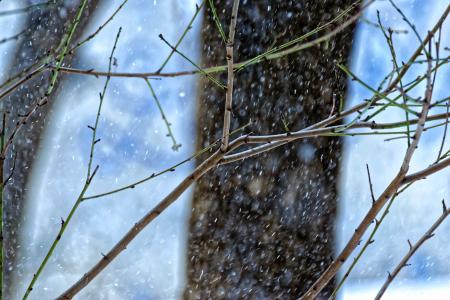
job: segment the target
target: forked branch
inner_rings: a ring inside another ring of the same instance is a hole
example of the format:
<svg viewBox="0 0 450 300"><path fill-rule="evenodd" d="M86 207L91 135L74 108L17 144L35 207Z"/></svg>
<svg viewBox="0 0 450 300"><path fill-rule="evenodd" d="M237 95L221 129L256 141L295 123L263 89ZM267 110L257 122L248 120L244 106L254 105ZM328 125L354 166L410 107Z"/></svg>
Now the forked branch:
<svg viewBox="0 0 450 300"><path fill-rule="evenodd" d="M387 289L401 270L406 266L409 260L422 245L428 240L434 236L434 232L442 223L446 219L450 213L450 209L446 207L444 200L442 202L443 208L443 212L440 216L435 222L413 246L408 239L408 242L410 249L406 254L401 260L394 270L388 274L387 278L377 295L376 294L375 300L379 300L384 294Z"/></svg>

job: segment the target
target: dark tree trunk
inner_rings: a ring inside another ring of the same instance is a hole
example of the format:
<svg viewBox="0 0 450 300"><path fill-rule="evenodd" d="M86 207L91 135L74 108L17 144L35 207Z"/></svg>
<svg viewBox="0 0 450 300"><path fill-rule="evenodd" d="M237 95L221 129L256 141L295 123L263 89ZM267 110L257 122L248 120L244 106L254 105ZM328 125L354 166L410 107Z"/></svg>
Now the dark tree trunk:
<svg viewBox="0 0 450 300"><path fill-rule="evenodd" d="M201 179L195 188L189 234L186 299L234 299L243 298L266 299L293 299L301 296L318 277L331 261L335 242L334 225L336 212L337 176L341 147L339 139L323 137L293 143L254 158L218 168ZM248 130L257 133L285 133L284 122L290 130L297 130L329 117L334 102L337 108L345 95L346 77L336 66L335 62L346 63L352 43L352 30L347 30L328 43L273 61L267 61L247 68L236 75L233 102L232 130L242 126L252 120L256 123ZM235 47L235 61L242 61L303 34L330 20L354 1L322 0L283 1L260 0L256 1L240 1ZM206 81L202 87L198 115L198 145L201 149L221 136L225 93ZM203 66L212 66L225 63L225 49L208 8L203 25ZM215 1L217 10L227 33L232 1ZM322 295L329 295L334 286L330 285ZM226 83L226 77L223 73L221 79Z"/></svg>
<svg viewBox="0 0 450 300"><path fill-rule="evenodd" d="M53 93L50 97L47 105L43 106L33 115L15 138L12 146L6 156L3 178L7 178L13 170L11 179L5 186L3 194L4 212L4 263L3 269L5 276L3 286L11 288L11 279L10 272L16 272L14 268L21 227L24 217L22 213L25 206L25 196L27 192L27 184L39 145L40 138L46 122L46 115L50 110L60 81L62 77L60 76ZM47 7L36 8L27 15L25 25L26 31L19 41L12 63L9 74L13 75L24 70L41 59L51 50L56 48L67 31L78 10L80 1L57 1L58 4ZM21 117L31 109L41 98L46 92L50 79L50 72L46 72L22 85L2 103L3 110L8 111L6 126L6 138L13 131ZM89 0L86 8L74 36L73 40L77 39L95 8L100 0ZM67 57L65 65L69 63L71 57ZM13 169L14 156L15 158L15 168ZM8 295L8 288L4 293Z"/></svg>

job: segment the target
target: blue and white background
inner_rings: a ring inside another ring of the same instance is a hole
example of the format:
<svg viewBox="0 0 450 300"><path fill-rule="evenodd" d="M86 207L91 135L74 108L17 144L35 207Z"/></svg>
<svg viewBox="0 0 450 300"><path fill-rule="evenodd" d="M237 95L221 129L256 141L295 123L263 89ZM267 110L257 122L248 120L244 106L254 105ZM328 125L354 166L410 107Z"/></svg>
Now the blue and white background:
<svg viewBox="0 0 450 300"><path fill-rule="evenodd" d="M151 81L181 146L178 152L173 152L164 123L143 79L112 78L106 96L98 132L101 142L97 144L94 161L100 168L88 194L107 191L133 182L176 163L192 154L195 146L197 76L190 76ZM68 75L56 100L33 173L27 200L26 219L23 229L14 280L17 292L14 299L19 299L58 231L61 217L66 217L85 181L91 133L86 126L94 122L98 103L98 94L103 87L105 78ZM31 295L31 299L52 299L81 277L129 228L175 186L195 166L189 162L175 171L132 189L106 197L82 203ZM154 222L99 276L80 295L80 299L179 299L184 285L186 236L191 189ZM195 0L129 0L123 9L97 37L79 49L79 68L106 70L109 56L118 28L123 27L116 54L118 64L113 71L140 72L157 70L170 50L157 36L161 32L172 43L179 38L195 11ZM441 213L441 199L449 199L449 171L444 171L414 185L397 199L375 239L350 277L342 294L343 299L372 299L388 273L408 250L407 238L415 242ZM340 209L337 250L341 249L371 204L365 164L369 163L376 195L380 193L398 170L406 145L405 139L385 142L385 136L346 137L340 186ZM450 221L439 228L435 237L427 242L412 259L412 266L403 270L385 295L385 299L445 299L450 293ZM380 30L361 21L358 26L351 63L352 71L375 87L391 69L389 49ZM407 59L417 47L418 41L388 1L378 1L366 11L365 18L376 23L376 10L380 11L382 22L396 29L407 29L410 33L393 36L400 62ZM445 0L401 0L395 1L414 23L422 36L433 26L449 2ZM436 158L443 131L441 127L426 132L414 157L411 172L431 164ZM181 51L195 61L200 61L200 15L180 47ZM109 17L121 1L111 0L99 8L84 34L88 35ZM20 16L0 17L1 38L18 33L23 27ZM8 64L15 48L13 42L0 45L0 81L8 76ZM434 100L449 96L449 66L438 73ZM351 81L347 104L352 105L370 96L369 92ZM165 71L192 70L191 65L175 54ZM376 121L391 121L404 119L403 112L394 109ZM26 6L25 1L1 1L0 11ZM449 47L450 27L448 20L442 31L442 45ZM424 72L425 65L412 70L408 80ZM416 96L423 95L423 87Z"/></svg>

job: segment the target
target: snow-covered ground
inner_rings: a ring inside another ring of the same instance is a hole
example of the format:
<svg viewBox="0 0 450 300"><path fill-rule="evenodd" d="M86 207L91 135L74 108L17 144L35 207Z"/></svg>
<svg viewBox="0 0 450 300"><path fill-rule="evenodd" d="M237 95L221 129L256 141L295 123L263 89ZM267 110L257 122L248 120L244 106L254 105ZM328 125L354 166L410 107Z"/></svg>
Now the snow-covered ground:
<svg viewBox="0 0 450 300"><path fill-rule="evenodd" d="M177 152L171 151L171 140L166 137L166 129L148 89L143 81L138 79L112 79L100 122L99 135L102 139L95 154L95 163L101 166L89 194L106 191L142 178L184 159L194 151L196 84L197 76L152 81L176 136L183 147ZM19 250L19 263L15 269L16 299L20 297L59 229L61 217L65 217L82 187L88 162L90 132L86 127L94 121L100 91L105 78L87 78L74 74L65 81L48 126L30 188L27 211L27 223L22 234L22 246ZM194 165L187 164L176 171L133 189L111 196L82 203L65 235L31 294L31 299L50 299L65 289L82 275L144 214L167 193ZM178 299L183 286L187 222L190 193L188 192L143 232L117 260L82 292L80 299ZM138 72L156 70L170 50L157 38L160 32L172 43L179 37L195 10L195 0L130 0L112 22L92 41L80 49L81 61L78 67L106 70L110 51L119 26L123 27L116 54L118 65L114 71ZM387 273L408 249L407 240L415 241L431 224L441 211L441 198L449 199L449 170L430 177L430 181L418 183L397 200L371 247L351 275L343 291L343 299L372 299ZM370 166L376 194L380 192L394 175L405 148L405 141L383 142L384 137L354 137L347 140L342 166L340 222L338 228L340 241L336 248L340 250L371 204L365 167L366 162ZM403 271L386 294L385 299L447 299L450 291L450 221L437 230L437 235L423 246L413 258L412 265ZM352 68L360 77L374 85L390 70L390 56L381 32L372 26L361 23L355 42ZM414 22L422 35L434 24L448 2L444 0L405 0L396 2ZM435 160L443 128L426 132L411 169L415 170ZM383 22L399 29L408 29L387 1L380 1L370 8L365 18L376 22L376 9L380 10ZM199 62L200 41L199 18L181 46L182 52ZM405 58L417 47L418 41L411 34L394 36L399 57ZM122 1L115 0L103 5L85 33L93 32ZM449 95L449 66L439 74L434 97L439 98ZM0 45L0 74L3 81L14 48L12 43ZM20 31L21 26L15 17L1 17L2 38ZM349 104L367 97L368 92L351 82ZM165 70L192 69L187 62L175 55ZM1 1L0 10L25 6L24 2ZM448 21L442 34L444 45L449 46L450 26ZM384 120L405 117L399 112L388 115Z"/></svg>

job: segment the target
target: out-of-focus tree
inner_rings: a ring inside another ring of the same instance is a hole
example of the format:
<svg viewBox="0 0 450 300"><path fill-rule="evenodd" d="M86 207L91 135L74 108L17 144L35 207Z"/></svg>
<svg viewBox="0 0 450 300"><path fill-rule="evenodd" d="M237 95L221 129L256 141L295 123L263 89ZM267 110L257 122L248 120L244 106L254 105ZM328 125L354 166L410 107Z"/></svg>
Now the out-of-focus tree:
<svg viewBox="0 0 450 300"><path fill-rule="evenodd" d="M58 80L51 94L47 96L46 104L39 107L39 112L31 114L27 121L26 126L22 126L14 138L13 143L6 155L4 167L4 178L11 176L3 190L4 222L3 234L4 238L4 255L3 262L4 280L3 285L5 289L3 295L10 293L7 288L11 287L9 274L15 264L20 228L25 216L23 215L27 190L27 185L40 140L46 121L46 116L51 109L60 81ZM44 5L35 5L33 1L29 1L29 6L21 12L25 14L24 31L20 36L8 74L13 75L37 66L50 54L54 54L73 21L82 1L49 1ZM8 97L2 101L2 109L6 114L6 136L10 135L28 112L42 99L48 90L52 73L45 72L21 85ZM89 0L75 32L72 41L76 41L100 0ZM64 61L64 65L70 65L73 56L69 52ZM54 64L56 60L50 59L47 63Z"/></svg>
<svg viewBox="0 0 450 300"><path fill-rule="evenodd" d="M340 140L335 137L317 137L286 145L263 155L230 165L218 167L200 179L196 186L193 199L188 250L187 286L184 297L188 299L253 298L260 299L299 298L331 262L335 243L334 226L336 211L336 194L338 165L341 152ZM346 63L352 42L352 27L326 43L287 57L250 66L235 74L231 129L236 129L251 121L250 131L256 134L299 130L324 119L336 112L344 96L347 77L336 67L336 62ZM290 41L328 21L353 2L332 0L322 1L265 1L242 1L239 10L234 48L235 61L243 61L277 45ZM225 92L207 81L202 85L198 113L198 148L201 149L221 137L224 111ZM226 61L225 47L215 23L210 5L205 13L203 28L203 65L210 66L222 64ZM221 24L227 25L223 31L227 32L232 1L214 1ZM323 291L322 296L330 295L333 284Z"/></svg>

